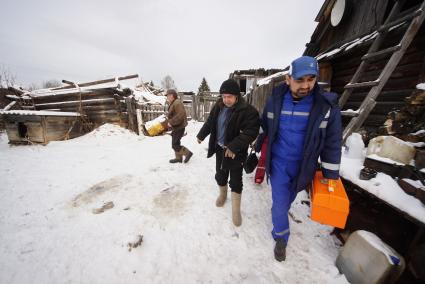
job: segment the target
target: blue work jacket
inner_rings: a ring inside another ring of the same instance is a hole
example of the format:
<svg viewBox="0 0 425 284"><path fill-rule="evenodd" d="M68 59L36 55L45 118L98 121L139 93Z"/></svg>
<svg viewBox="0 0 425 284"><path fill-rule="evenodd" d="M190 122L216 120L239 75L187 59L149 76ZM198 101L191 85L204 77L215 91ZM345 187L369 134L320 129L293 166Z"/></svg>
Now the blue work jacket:
<svg viewBox="0 0 425 284"><path fill-rule="evenodd" d="M322 172L325 178L335 179L339 178L339 169L341 157L342 130L340 109L337 104L337 95L334 93L322 92L317 84L316 84L311 94L313 101L308 118L308 122L303 143L302 157L300 161L300 171L294 188L298 191L305 189L312 181L320 158ZM266 171L269 178L271 171L272 147L279 135L279 126L284 98L289 89L288 85L284 84L273 89L272 94L269 98L262 113L261 124L262 132L258 140L257 149L261 148L263 138L267 136L269 137L268 141L266 159Z"/></svg>

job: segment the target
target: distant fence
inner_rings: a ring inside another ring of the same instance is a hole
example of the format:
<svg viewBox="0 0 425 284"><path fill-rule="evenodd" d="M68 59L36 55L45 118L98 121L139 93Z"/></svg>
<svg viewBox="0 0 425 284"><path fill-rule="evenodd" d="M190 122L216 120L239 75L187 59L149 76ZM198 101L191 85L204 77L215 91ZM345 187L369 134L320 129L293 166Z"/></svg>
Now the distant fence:
<svg viewBox="0 0 425 284"><path fill-rule="evenodd" d="M206 121L209 115L211 110L213 107L215 103L219 98L219 94L216 92L206 92L201 96L193 96L192 111L192 118L198 121Z"/></svg>
<svg viewBox="0 0 425 284"><path fill-rule="evenodd" d="M188 119L191 119L199 121L205 121L207 118L212 108L219 97L219 94L215 92L207 92L203 94L204 95L199 97L195 95L191 96L185 95L180 97L184 105ZM140 110L141 115L141 119L145 122L152 120L156 118L162 114L166 113L168 106L144 104L137 104L136 109Z"/></svg>
<svg viewBox="0 0 425 284"><path fill-rule="evenodd" d="M140 103L137 107L141 112L141 118L143 122L146 122L154 119L165 113L166 109L166 106L158 105L140 105Z"/></svg>

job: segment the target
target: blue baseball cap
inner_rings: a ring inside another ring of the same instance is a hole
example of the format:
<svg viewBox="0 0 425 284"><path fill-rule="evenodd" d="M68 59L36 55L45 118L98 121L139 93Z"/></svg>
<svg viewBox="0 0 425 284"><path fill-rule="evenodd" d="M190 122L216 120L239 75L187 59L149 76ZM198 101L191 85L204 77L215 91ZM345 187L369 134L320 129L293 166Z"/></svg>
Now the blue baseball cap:
<svg viewBox="0 0 425 284"><path fill-rule="evenodd" d="M307 75L311 75L318 76L319 72L318 63L316 59L312 57L308 56L303 56L296 59L291 63L289 71L289 75L293 77L295 79L299 79L304 76Z"/></svg>

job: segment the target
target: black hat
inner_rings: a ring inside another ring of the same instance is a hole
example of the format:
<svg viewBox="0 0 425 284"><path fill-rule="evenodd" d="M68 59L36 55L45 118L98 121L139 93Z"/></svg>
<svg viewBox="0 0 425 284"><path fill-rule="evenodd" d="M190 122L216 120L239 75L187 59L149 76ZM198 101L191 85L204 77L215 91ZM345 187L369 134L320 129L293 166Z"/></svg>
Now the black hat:
<svg viewBox="0 0 425 284"><path fill-rule="evenodd" d="M221 94L231 94L237 96L241 95L240 94L240 89L238 83L233 79L229 79L225 81L224 81L221 86L219 92Z"/></svg>

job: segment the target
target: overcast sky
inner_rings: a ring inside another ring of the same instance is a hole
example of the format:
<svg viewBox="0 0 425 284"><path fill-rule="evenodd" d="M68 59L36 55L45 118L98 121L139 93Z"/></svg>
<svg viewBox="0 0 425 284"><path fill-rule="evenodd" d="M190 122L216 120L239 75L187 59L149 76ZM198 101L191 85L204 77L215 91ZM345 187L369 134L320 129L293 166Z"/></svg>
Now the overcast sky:
<svg viewBox="0 0 425 284"><path fill-rule="evenodd" d="M232 70L262 68L285 68L292 59L301 55L317 24L314 20L324 1L320 0L253 0L158 0L84 1L80 0L66 1L38 1L0 0L0 64L16 75L19 84L26 86L33 82L38 84L51 79L81 82L137 73L145 81L153 80L156 85L168 74L172 77L180 91L196 91L204 76L212 89L216 91Z"/></svg>

